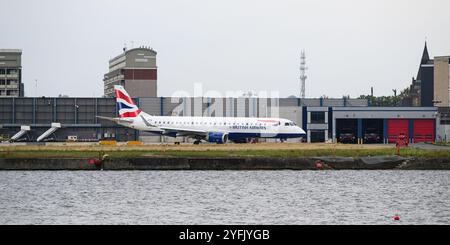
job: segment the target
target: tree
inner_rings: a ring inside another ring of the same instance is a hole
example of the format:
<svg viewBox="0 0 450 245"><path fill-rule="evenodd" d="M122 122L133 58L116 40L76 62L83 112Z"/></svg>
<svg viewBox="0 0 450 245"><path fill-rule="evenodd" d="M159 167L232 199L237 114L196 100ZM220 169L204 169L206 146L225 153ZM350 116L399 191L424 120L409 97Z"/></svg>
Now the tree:
<svg viewBox="0 0 450 245"><path fill-rule="evenodd" d="M369 101L369 105L374 106L382 106L389 107L398 106L402 106L402 101L409 96L409 88L405 88L407 89L402 90L400 94L401 95L397 95L397 89L393 89L392 91L394 92L394 96L382 96L378 97L369 95L362 95L358 98L360 99L366 99Z"/></svg>

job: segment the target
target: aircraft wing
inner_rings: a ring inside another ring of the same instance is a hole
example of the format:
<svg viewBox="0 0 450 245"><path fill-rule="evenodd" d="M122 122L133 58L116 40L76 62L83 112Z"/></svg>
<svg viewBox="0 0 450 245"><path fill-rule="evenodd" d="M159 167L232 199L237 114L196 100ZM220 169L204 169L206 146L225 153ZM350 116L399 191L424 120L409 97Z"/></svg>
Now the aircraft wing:
<svg viewBox="0 0 450 245"><path fill-rule="evenodd" d="M163 130L164 130L164 133L169 134L167 133L176 132L178 136L197 136L206 137L208 133L207 131L203 130L188 129L171 127L158 127Z"/></svg>
<svg viewBox="0 0 450 245"><path fill-rule="evenodd" d="M129 119L121 118L113 118L100 116L96 116L97 118L110 121L117 123L133 123L133 120Z"/></svg>

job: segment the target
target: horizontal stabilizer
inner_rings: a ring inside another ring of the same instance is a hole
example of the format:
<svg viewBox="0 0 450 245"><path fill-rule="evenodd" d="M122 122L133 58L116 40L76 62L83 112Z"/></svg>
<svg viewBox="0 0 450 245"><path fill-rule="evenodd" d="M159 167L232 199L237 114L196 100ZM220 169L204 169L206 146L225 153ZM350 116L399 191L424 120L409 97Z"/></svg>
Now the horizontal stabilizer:
<svg viewBox="0 0 450 245"><path fill-rule="evenodd" d="M95 116L100 119L105 120L111 121L117 123L133 123L133 120L132 119L122 118L115 118L99 116Z"/></svg>

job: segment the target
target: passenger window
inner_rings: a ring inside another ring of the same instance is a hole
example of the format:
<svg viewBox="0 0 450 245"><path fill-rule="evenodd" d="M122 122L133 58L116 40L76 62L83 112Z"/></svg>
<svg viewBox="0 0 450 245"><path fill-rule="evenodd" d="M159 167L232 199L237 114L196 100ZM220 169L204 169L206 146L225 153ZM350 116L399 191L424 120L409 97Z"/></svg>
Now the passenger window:
<svg viewBox="0 0 450 245"><path fill-rule="evenodd" d="M290 126L290 124L289 123L285 123L285 126Z"/></svg>

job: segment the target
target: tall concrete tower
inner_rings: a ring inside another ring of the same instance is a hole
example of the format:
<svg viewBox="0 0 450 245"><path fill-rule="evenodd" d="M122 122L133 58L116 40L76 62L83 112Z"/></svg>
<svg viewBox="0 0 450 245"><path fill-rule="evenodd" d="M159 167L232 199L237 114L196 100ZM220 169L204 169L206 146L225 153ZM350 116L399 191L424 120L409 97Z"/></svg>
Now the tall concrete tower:
<svg viewBox="0 0 450 245"><path fill-rule="evenodd" d="M305 50L302 50L301 53L301 57L300 74L300 79L301 87L300 98L305 98L305 88L307 76L306 75L306 70L308 69L306 66L306 59Z"/></svg>
<svg viewBox="0 0 450 245"><path fill-rule="evenodd" d="M124 47L123 53L114 58L109 61L109 72L104 75L104 93L105 97L115 97L114 85L123 85L131 97L157 97L157 71L156 58L157 52L152 49L153 48L141 46L141 47L128 50Z"/></svg>
<svg viewBox="0 0 450 245"><path fill-rule="evenodd" d="M22 81L22 66L21 62L22 50L18 49L0 49L0 97L24 97L24 85Z"/></svg>

